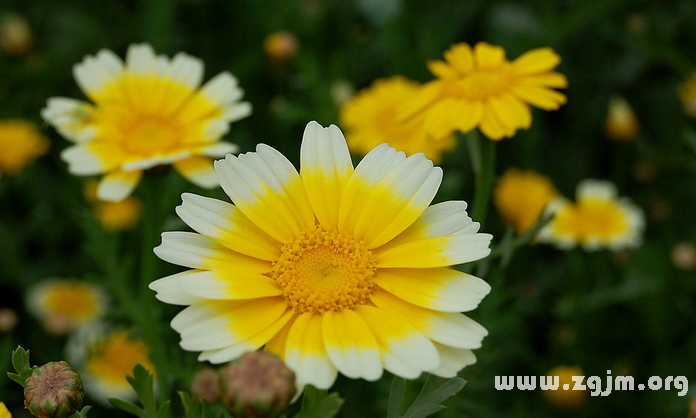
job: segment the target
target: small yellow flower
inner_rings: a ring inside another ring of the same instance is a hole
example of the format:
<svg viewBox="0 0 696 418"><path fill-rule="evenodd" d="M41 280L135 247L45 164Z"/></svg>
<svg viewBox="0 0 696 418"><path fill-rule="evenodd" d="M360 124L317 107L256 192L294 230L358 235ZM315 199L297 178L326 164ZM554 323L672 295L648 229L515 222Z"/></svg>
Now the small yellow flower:
<svg viewBox="0 0 696 418"><path fill-rule="evenodd" d="M566 409L573 409L582 406L586 400L587 394L587 390L573 390L575 383L572 376L584 376L583 370L577 366L558 366L547 373L546 376L558 376L559 385L556 390L546 390L542 391L549 403L559 408ZM567 384L568 389L563 388ZM555 384L555 380L552 382Z"/></svg>
<svg viewBox="0 0 696 418"><path fill-rule="evenodd" d="M105 230L111 232L134 228L139 220L143 209L142 202L131 196L117 202L103 202L98 204L95 208L95 216L102 225Z"/></svg>
<svg viewBox="0 0 696 418"><path fill-rule="evenodd" d="M131 330L125 329L115 329L111 330L103 324L84 328L71 337L66 348L70 363L79 369L85 384L86 393L97 401L107 404L107 397L115 397L133 401L137 396L127 381L126 376L133 374L133 368L139 363L151 372L155 374L155 368L149 357L150 350L146 343L140 339L133 336Z"/></svg>
<svg viewBox="0 0 696 418"><path fill-rule="evenodd" d="M94 104L67 98L51 98L42 112L43 118L57 129L60 134L76 144L63 151L62 158L68 163L70 173L77 175L104 174L98 189L98 197L103 200L118 201L128 196L138 183L144 170L158 165L169 164L190 181L202 187L212 188L218 185L210 157L220 157L237 150L237 146L219 139L228 132L230 123L248 116L251 112L250 103L240 101L243 93L231 73L223 72L198 89L203 77L203 62L184 53L179 53L171 59L162 55L156 56L151 46L146 44L134 45L128 47L125 64L112 51L102 50L95 56L89 56L73 68L77 83Z"/></svg>
<svg viewBox="0 0 696 418"><path fill-rule="evenodd" d="M42 321L47 331L57 335L66 334L76 328L98 320L105 312L107 308L107 296L100 287L88 282L70 279L52 279L40 283L30 288L27 294L27 308Z"/></svg>
<svg viewBox="0 0 696 418"><path fill-rule="evenodd" d="M612 97L609 102L607 117L605 123L605 134L611 139L617 141L630 141L637 135L639 128L638 121L632 109L626 100L620 97Z"/></svg>
<svg viewBox="0 0 696 418"><path fill-rule="evenodd" d="M612 183L606 181L592 180L585 180L579 184L576 193L577 202L573 204L564 198L557 198L548 205L547 210L554 214L554 219L539 232L539 241L553 243L561 248L567 249L579 245L589 251L601 248L608 248L614 250L636 247L640 244L645 223L643 212L626 198L618 198L616 188Z"/></svg>
<svg viewBox="0 0 696 418"><path fill-rule="evenodd" d="M0 176L5 175L11 176L19 174L24 167L39 157L47 153L49 146L49 141L39 131L34 123L23 120L4 120L0 122Z"/></svg>
<svg viewBox="0 0 696 418"><path fill-rule="evenodd" d="M279 31L268 36L264 41L263 47L266 54L271 60L277 63L282 63L290 60L295 57L299 49L299 43L296 37L291 33L287 31Z"/></svg>
<svg viewBox="0 0 696 418"><path fill-rule="evenodd" d="M443 152L453 148L455 144L453 135L449 133L440 137L434 137L426 133L423 127L423 117L416 117L403 122L398 120L396 116L398 107L417 92L419 84L408 80L402 77L397 76L387 79L381 79L376 81L368 88L362 90L354 97L342 106L340 113L340 120L342 125L346 130L346 138L351 151L364 155L381 143L387 143L398 150L403 151L409 156L422 151L427 158L436 163L441 160Z"/></svg>
<svg viewBox="0 0 696 418"><path fill-rule="evenodd" d="M171 325L181 336L181 347L191 351L202 351L198 360L221 364L261 347L281 357L296 375L298 384L328 389L340 373L348 377L375 381L384 371L413 380L426 371L442 377L451 377L477 359L471 350L480 347L487 330L462 313L474 309L491 288L485 281L450 267L487 257L491 235L478 232L480 225L467 216L465 201L449 201L430 206L442 180L442 170L419 153L408 157L383 143L375 148L354 168L344 136L336 126L325 128L312 121L306 127L300 151L300 173L281 153L261 143L255 151L214 163L223 189L234 204L186 193L176 213L197 232L165 232L155 254L166 261L192 269L150 283L162 302L187 306L172 321Z"/></svg>
<svg viewBox="0 0 696 418"><path fill-rule="evenodd" d="M523 171L512 167L503 174L494 189L493 202L504 221L513 226L518 234L523 234L532 226L543 212L546 205L558 196L558 192L549 178L533 171Z"/></svg>
<svg viewBox="0 0 696 418"><path fill-rule="evenodd" d="M0 402L0 418L12 418L12 414L9 411L4 403L5 402Z"/></svg>
<svg viewBox="0 0 696 418"><path fill-rule="evenodd" d="M513 136L517 130L530 128L532 117L529 104L547 110L556 110L566 102L566 97L552 88L567 88L566 76L551 70L561 62L560 57L549 48L533 49L511 62L506 60L504 48L480 42L473 49L466 43L457 44L444 53L445 61L439 60L427 63L430 70L438 78L424 85L416 95L399 110L399 119L404 120L422 112L425 118L425 129L432 136L441 137L457 130L465 133L477 127L489 138L495 140Z"/></svg>
<svg viewBox="0 0 696 418"><path fill-rule="evenodd" d="M684 111L689 117L696 118L696 71L694 71L684 83L679 86L678 91L680 97L682 102Z"/></svg>

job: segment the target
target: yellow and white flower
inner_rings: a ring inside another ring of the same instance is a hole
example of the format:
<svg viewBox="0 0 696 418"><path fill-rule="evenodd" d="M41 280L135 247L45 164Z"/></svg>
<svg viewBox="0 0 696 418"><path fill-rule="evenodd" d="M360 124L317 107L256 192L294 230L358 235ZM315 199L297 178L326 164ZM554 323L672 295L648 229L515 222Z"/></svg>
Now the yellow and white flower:
<svg viewBox="0 0 696 418"><path fill-rule="evenodd" d="M134 400L138 397L128 382L126 376L132 376L134 367L139 363L151 372L155 374L155 368L149 358L149 348L146 343L132 334L131 330L118 328L113 329L101 322L92 326L83 328L71 336L66 347L67 356L70 364L79 369L85 384L86 393L95 400L103 404L109 404L107 398L115 397L127 400Z"/></svg>
<svg viewBox="0 0 696 418"><path fill-rule="evenodd" d="M558 198L550 203L547 210L554 214L553 220L541 230L538 237L541 242L553 243L561 248L567 249L579 245L589 251L605 248L616 250L640 246L645 223L644 215L641 209L636 206L627 198L618 198L616 187L610 182L590 179L582 181L577 187L575 205L564 198Z"/></svg>
<svg viewBox="0 0 696 418"><path fill-rule="evenodd" d="M532 117L529 104L547 110L556 110L566 102L566 96L552 89L568 87L565 75L550 70L560 64L561 58L550 48L540 48L529 51L511 62L507 61L503 48L480 41L473 49L466 43L457 44L444 53L445 61L438 60L427 63L430 71L438 78L425 84L417 95L403 105L399 112L399 118L404 120L423 112L425 119L424 125L427 132L438 138L457 130L465 133L477 127L489 138L495 140L513 136L518 129L528 129L531 125Z"/></svg>
<svg viewBox="0 0 696 418"><path fill-rule="evenodd" d="M37 158L47 153L49 148L49 140L41 134L35 124L29 121L16 119L18 120L9 119L0 121L0 177L6 175L11 176L19 174L25 166L32 162Z"/></svg>
<svg viewBox="0 0 696 418"><path fill-rule="evenodd" d="M518 234L522 234L530 229L543 212L548 203L559 195L554 185L548 177L533 171L527 171L511 168L503 174L496 185L493 195L493 202L504 221L513 226Z"/></svg>
<svg viewBox="0 0 696 418"><path fill-rule="evenodd" d="M279 151L261 143L255 151L215 162L221 185L234 204L186 193L176 213L196 232L166 232L154 253L166 261L192 269L150 283L162 302L188 306L173 319L172 327L181 334L181 347L191 351L202 351L198 360L221 364L261 347L280 356L297 375L298 384L329 388L339 372L348 377L373 381L381 377L384 369L404 378L416 378L424 371L448 378L476 360L471 350L480 347L487 330L460 312L472 311L491 289L483 280L449 267L487 257L491 235L478 233L480 225L467 217L465 201L450 201L429 206L441 183L442 171L420 153L409 157L384 144L374 148L354 169L343 134L337 127L323 128L314 121L306 126L300 152L300 173Z"/></svg>
<svg viewBox="0 0 696 418"><path fill-rule="evenodd" d="M162 164L172 164L175 169L194 184L209 188L218 186L210 157L220 157L237 149L236 145L219 140L229 131L229 123L244 118L251 113L250 103L240 101L243 95L235 77L227 72L221 73L199 88L203 78L203 62L182 52L170 59L163 55L156 55L151 46L146 44L134 44L128 48L125 63L111 51L102 50L94 56L88 56L72 69L77 83L94 104L68 98L51 98L42 112L43 118L57 129L60 134L76 144L64 150L61 156L68 163L70 173L77 175L104 174L99 186L99 199L117 201L128 196L140 180L143 170Z"/></svg>
<svg viewBox="0 0 696 418"><path fill-rule="evenodd" d="M397 119L397 111L402 104L413 96L418 90L419 84L399 76L377 80L369 87L360 91L356 96L342 106L340 112L340 121L346 132L346 138L351 151L364 155L374 148L382 143L386 143L400 151L404 151L408 156L422 151L427 158L437 163L441 160L443 152L452 149L455 145L454 136L450 133L441 137L434 137L426 133L423 126L423 117L415 117L403 122Z"/></svg>
<svg viewBox="0 0 696 418"><path fill-rule="evenodd" d="M66 334L79 327L96 321L101 318L108 308L108 299L103 289L93 283L72 279L51 279L42 282L30 288L26 298L27 307L37 318L41 320L46 330L52 334L61 335Z"/></svg>

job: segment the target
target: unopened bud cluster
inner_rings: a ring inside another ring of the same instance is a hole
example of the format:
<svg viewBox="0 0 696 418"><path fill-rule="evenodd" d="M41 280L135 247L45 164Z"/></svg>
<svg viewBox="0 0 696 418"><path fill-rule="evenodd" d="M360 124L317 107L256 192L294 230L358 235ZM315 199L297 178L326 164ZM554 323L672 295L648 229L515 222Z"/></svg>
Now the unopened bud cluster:
<svg viewBox="0 0 696 418"><path fill-rule="evenodd" d="M35 367L30 376L26 379L24 392L26 408L37 418L67 418L73 415L81 406L84 393L82 380L78 372L63 361L48 363L40 367Z"/></svg>

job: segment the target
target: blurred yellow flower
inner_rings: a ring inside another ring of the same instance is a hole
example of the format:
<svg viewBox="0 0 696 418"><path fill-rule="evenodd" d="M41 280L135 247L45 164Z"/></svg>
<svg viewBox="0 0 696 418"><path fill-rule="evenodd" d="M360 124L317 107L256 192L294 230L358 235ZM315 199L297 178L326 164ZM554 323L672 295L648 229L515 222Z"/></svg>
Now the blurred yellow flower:
<svg viewBox="0 0 696 418"><path fill-rule="evenodd" d="M36 317L40 319L48 332L57 335L66 334L78 327L98 320L107 309L107 298L104 292L100 287L88 282L70 279L49 279L30 288L27 294L27 307Z"/></svg>
<svg viewBox="0 0 696 418"><path fill-rule="evenodd" d="M679 86L678 91L680 97L682 102L684 111L689 117L696 118L696 71L694 71L684 83Z"/></svg>
<svg viewBox="0 0 696 418"><path fill-rule="evenodd" d="M397 108L417 92L419 84L408 80L402 77L397 76L387 79L381 79L376 81L368 88L362 90L354 97L342 106L340 112L340 122L346 131L346 139L351 151L364 155L381 143L387 143L398 150L403 151L409 156L422 151L427 158L437 163L441 160L443 152L453 148L455 144L454 136L450 133L439 137L434 137L426 133L423 127L423 116L418 116L402 122L396 119Z"/></svg>
<svg viewBox="0 0 696 418"><path fill-rule="evenodd" d="M610 139L618 141L630 141L637 135L639 128L639 123L631 107L626 100L620 97L612 97L609 102L607 117L605 123L605 133Z"/></svg>
<svg viewBox="0 0 696 418"><path fill-rule="evenodd" d="M5 175L10 176L19 174L24 167L39 157L47 153L49 148L49 140L41 134L34 123L23 120L2 120L0 123L0 176Z"/></svg>
<svg viewBox="0 0 696 418"><path fill-rule="evenodd" d="M5 402L0 402L0 418L12 418L12 416L11 414L4 403Z"/></svg>
<svg viewBox="0 0 696 418"><path fill-rule="evenodd" d="M548 205L547 210L555 215L552 221L541 230L538 237L541 242L553 243L561 248L567 249L579 245L589 251L601 248L608 248L614 250L636 247L640 244L645 223L643 212L629 200L625 198L618 198L616 188L611 182L595 180L585 180L577 186L575 205L564 198L557 198Z"/></svg>
<svg viewBox="0 0 696 418"><path fill-rule="evenodd" d="M34 36L28 21L23 16L15 14L11 14L4 17L0 22L0 47L6 54L22 54L30 52L34 45Z"/></svg>
<svg viewBox="0 0 696 418"><path fill-rule="evenodd" d="M71 338L66 349L71 364L79 369L85 384L86 393L97 401L107 404L107 397L116 397L128 400L136 400L136 395L125 377L133 374L133 368L139 363L151 372L155 374L155 368L149 357L150 349L144 341L132 335L132 331L127 329L108 329L103 323L92 327L84 328Z"/></svg>
<svg viewBox="0 0 696 418"><path fill-rule="evenodd" d="M190 181L202 187L212 188L218 185L214 172L211 157L220 157L237 150L236 145L219 140L229 129L229 123L244 118L251 113L250 103L240 101L243 93L231 73L223 72L198 89L203 77L203 62L182 52L170 59L162 55L157 56L151 46L146 44L134 44L128 48L125 64L112 51L102 50L95 56L89 56L73 68L77 83L94 104L67 98L51 98L42 112L43 118L57 129L60 134L76 144L63 151L62 158L68 163L70 173L77 175L105 174L99 185L98 195L101 200L119 201L128 196L138 183L144 170L158 165L169 164Z"/></svg>
<svg viewBox="0 0 696 418"><path fill-rule="evenodd" d="M524 171L514 168L507 170L499 180L494 190L493 202L504 221L513 226L518 234L523 234L533 225L542 213L547 204L560 194L558 192L549 178L534 171Z"/></svg>
<svg viewBox="0 0 696 418"><path fill-rule="evenodd" d="M132 196L130 196L118 202L99 201L97 196L98 182L93 180L85 182L83 189L83 193L87 201L93 204L93 210L95 218L100 222L104 230L111 232L130 229L136 226L141 216L143 210L143 206L140 200Z"/></svg>
<svg viewBox="0 0 696 418"><path fill-rule="evenodd" d="M573 409L582 406L586 400L587 394L587 390L573 390L575 383L572 378L574 376L584 376L583 370L577 366L559 366L547 372L546 376L558 376L559 385L556 390L546 390L542 391L549 403L559 408L566 409ZM563 389L566 383L568 389ZM552 382L555 384L555 380Z"/></svg>
<svg viewBox="0 0 696 418"><path fill-rule="evenodd" d="M291 32L285 31L279 31L268 36L264 41L263 45L265 53L273 62L282 63L290 60L295 57L299 49L299 43L296 37Z"/></svg>
<svg viewBox="0 0 696 418"><path fill-rule="evenodd" d="M566 102L566 97L552 88L567 88L566 76L551 70L561 62L560 58L550 47L531 50L511 62L506 60L504 48L480 42L473 49L466 43L457 44L444 53L445 61L440 60L429 62L428 67L437 79L425 84L415 96L403 105L397 114L401 121L423 112L425 129L432 136L441 137L457 130L465 133L477 127L489 138L495 140L513 136L517 130L530 128L532 117L529 104L547 110L556 110Z"/></svg>

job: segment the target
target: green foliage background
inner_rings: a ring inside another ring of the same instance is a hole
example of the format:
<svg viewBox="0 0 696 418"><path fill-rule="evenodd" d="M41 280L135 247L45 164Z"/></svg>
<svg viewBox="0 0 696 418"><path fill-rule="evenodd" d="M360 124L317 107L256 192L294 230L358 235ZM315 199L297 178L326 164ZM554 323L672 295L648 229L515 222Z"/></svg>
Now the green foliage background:
<svg viewBox="0 0 696 418"><path fill-rule="evenodd" d="M47 335L23 307L26 288L48 277L78 277L106 285L115 305L109 315L114 321L134 325L153 347L156 363L167 366L169 387L182 389L198 366L195 353L183 353L167 321L180 309L156 302L147 282L178 270L151 254L161 231L186 228L173 213L181 192L188 191L225 199L223 192L198 189L171 171L150 176L135 192L152 208L134 231L108 235L94 219L81 191L84 179L69 175L58 154L69 144L39 120L39 112L49 96L83 97L72 77L71 66L104 47L122 56L130 42L151 42L158 53L188 52L206 62L206 80L227 69L237 76L254 108L253 116L233 124L227 138L249 152L259 141L272 145L297 164L302 131L309 120L337 124L338 107L331 97L332 86L343 79L360 90L377 78L400 74L420 82L432 79L425 64L455 43L484 41L504 47L510 60L535 47L550 46L564 59L558 69L569 78L568 103L557 112L534 111L532 128L497 144L497 176L511 166L537 170L551 177L563 194L572 198L578 181L587 178L609 179L646 212L648 223L643 247L628 253L561 251L537 244L520 249L506 268L493 267L484 278L494 289L472 316L490 330L475 364L459 374L469 382L439 417L550 417L568 414L548 404L540 391L495 391L495 375L541 375L561 364L581 366L587 375L630 374L644 384L650 376L686 376L696 386L696 334L696 274L675 269L668 257L675 242L696 242L696 123L683 114L676 90L696 62L696 3L689 1L553 0L512 2L495 0L447 1L388 0L330 1L83 0L49 1L2 0L0 14L19 13L29 20L36 38L35 50L26 56L0 55L0 118L22 117L39 122L52 141L51 152L15 178L0 178L0 305L13 307L20 315L18 328L0 336L0 370L10 370L10 352L18 343L31 350L33 363L62 359L65 339ZM606 397L590 397L572 416L684 417L693 391L681 398L674 391L615 392ZM347 400L339 417L385 416L390 380L387 376L375 384L340 378L334 388ZM612 143L602 132L609 96L622 94L632 104L641 124L641 132L633 143ZM466 148L462 144L443 160L445 178L437 200L474 198L473 179ZM299 55L284 65L271 64L261 48L266 36L278 30L292 31L300 41ZM17 418L29 416L21 407L21 389L8 379L0 379L0 396ZM481 230L495 234L495 243L505 234L505 226L492 208ZM641 164L655 167L655 175L647 179L635 175ZM123 416L113 410L95 406L89 416ZM422 382L408 382L407 391L414 397ZM156 190L166 191L154 202Z"/></svg>

